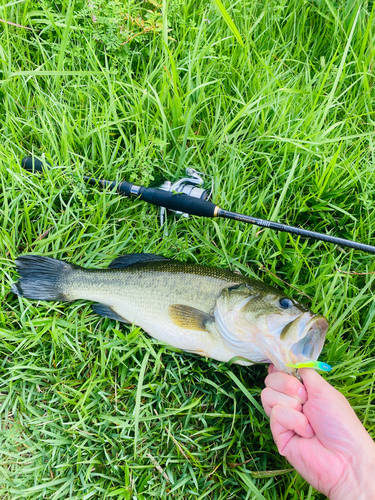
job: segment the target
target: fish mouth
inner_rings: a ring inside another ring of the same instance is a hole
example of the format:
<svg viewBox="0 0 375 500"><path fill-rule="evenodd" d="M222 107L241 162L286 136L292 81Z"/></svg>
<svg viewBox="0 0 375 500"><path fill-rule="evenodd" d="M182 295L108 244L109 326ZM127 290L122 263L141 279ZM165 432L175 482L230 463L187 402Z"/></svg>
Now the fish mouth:
<svg viewBox="0 0 375 500"><path fill-rule="evenodd" d="M318 357L322 349L329 324L324 316L314 316L308 321L302 314L302 317L298 318L298 340L290 346L289 355L292 363L297 363L309 360L317 360Z"/></svg>

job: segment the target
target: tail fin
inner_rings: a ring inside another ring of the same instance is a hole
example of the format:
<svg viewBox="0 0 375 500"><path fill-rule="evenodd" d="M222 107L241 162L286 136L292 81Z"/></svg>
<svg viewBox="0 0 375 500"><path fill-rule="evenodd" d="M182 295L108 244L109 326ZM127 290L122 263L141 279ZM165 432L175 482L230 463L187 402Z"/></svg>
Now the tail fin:
<svg viewBox="0 0 375 500"><path fill-rule="evenodd" d="M32 255L24 255L16 259L17 270L20 275L20 280L12 285L11 289L13 293L32 299L51 301L70 301L64 293L64 283L68 274L79 266L59 260L47 257Z"/></svg>

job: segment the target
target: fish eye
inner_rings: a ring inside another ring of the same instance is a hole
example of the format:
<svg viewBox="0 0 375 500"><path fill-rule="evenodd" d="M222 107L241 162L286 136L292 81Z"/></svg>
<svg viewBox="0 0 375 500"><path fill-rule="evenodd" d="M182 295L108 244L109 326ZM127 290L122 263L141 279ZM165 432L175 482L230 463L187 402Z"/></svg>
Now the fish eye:
<svg viewBox="0 0 375 500"><path fill-rule="evenodd" d="M287 298L281 298L279 302L281 307L284 309L287 309L293 307L293 303L291 299Z"/></svg>

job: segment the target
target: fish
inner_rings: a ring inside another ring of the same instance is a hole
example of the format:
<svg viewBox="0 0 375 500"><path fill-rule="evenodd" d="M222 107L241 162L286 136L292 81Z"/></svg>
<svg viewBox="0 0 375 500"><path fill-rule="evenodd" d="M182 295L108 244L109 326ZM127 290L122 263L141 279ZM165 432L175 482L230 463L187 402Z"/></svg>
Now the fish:
<svg viewBox="0 0 375 500"><path fill-rule="evenodd" d="M122 255L113 260L107 269L84 268L75 264L45 256L33 255L19 256L15 262L20 278L11 288L12 292L19 296L37 300L70 302L80 299L93 301L92 309L99 315L114 320L139 326L152 337L181 350L207 357L223 362L233 362L246 366L256 363L273 363L278 370L294 375L296 370L286 365L317 360L322 349L328 328L328 322L324 316L315 314L304 305L264 282L223 269L169 259L160 255L144 253Z"/></svg>

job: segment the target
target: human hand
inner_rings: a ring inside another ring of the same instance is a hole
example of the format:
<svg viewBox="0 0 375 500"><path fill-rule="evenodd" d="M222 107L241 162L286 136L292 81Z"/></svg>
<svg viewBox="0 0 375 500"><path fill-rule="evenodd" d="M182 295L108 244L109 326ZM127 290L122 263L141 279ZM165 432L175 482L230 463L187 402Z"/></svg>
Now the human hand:
<svg viewBox="0 0 375 500"><path fill-rule="evenodd" d="M315 370L306 368L299 370L303 384L294 377L278 371L270 364L269 373L265 380L266 387L262 392L261 397L263 406L270 419L271 432L280 454L285 456L298 473L316 489L332 500L346 500L375 499L375 444L357 417L346 398L319 375Z"/></svg>

